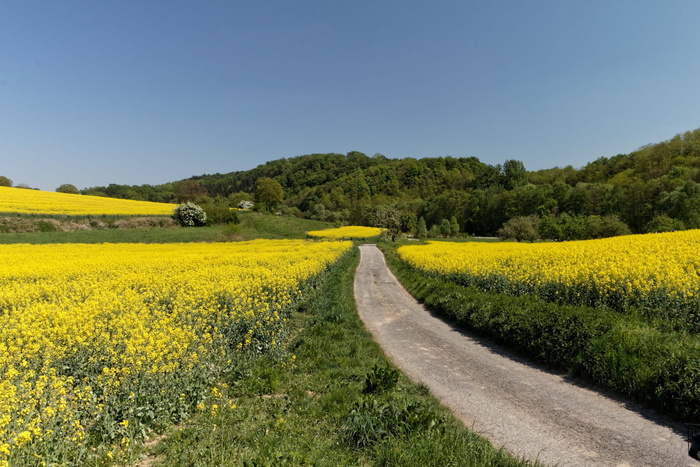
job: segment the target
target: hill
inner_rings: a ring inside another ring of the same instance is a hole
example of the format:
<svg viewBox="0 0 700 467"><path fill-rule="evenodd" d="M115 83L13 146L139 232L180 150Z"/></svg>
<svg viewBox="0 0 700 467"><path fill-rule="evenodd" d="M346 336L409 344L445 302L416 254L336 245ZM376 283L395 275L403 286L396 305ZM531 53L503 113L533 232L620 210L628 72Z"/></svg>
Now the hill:
<svg viewBox="0 0 700 467"><path fill-rule="evenodd" d="M284 202L277 210L312 219L370 225L377 223L377 210L388 210L401 222L403 231L414 231L421 216L429 227L442 225L454 216L462 233L486 236L496 235L507 221L524 218L540 237L560 240L606 236L617 234L700 228L700 129L673 136L670 140L644 146L631 153L599 158L581 168L567 167L528 172L520 161L510 160L495 166L483 163L476 158L456 158L452 157L391 159L378 154L371 157L356 151L345 154L313 154L271 161L247 171L195 176L190 179L163 185L92 187L81 192L87 194L165 202L204 196L235 204L242 200L253 199L257 181L263 177L277 180L284 192Z"/></svg>

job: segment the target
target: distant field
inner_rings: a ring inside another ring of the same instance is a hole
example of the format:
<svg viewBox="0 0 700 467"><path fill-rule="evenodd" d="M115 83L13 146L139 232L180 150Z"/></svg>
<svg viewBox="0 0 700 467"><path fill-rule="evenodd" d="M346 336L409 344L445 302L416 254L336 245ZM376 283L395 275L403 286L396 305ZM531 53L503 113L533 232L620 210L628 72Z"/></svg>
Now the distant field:
<svg viewBox="0 0 700 467"><path fill-rule="evenodd" d="M346 226L342 227L307 232L310 237L340 239L361 239L375 237L379 236L381 233L381 229L376 227L354 226Z"/></svg>
<svg viewBox="0 0 700 467"><path fill-rule="evenodd" d="M4 187L0 187L0 213L34 214L80 216L85 215L171 215L175 206L174 204L130 200L42 191L27 189Z"/></svg>

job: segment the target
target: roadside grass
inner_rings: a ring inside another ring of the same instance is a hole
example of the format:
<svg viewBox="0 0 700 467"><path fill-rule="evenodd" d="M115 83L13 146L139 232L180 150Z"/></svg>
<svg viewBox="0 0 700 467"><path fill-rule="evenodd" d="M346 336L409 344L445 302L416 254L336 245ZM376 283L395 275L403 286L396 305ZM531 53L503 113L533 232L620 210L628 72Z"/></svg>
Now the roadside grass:
<svg viewBox="0 0 700 467"><path fill-rule="evenodd" d="M493 449L490 443L467 429L430 395L426 387L412 383L389 363L358 317L354 303L353 280L360 254L356 248L319 282L309 297L288 320L290 337L283 355L263 355L237 364L228 379L222 382L220 391L186 425L171 430L162 441L149 449L148 465L167 466L253 466L304 465L327 466L349 465L464 466L514 466L537 465L532 462L514 459L502 450Z"/></svg>

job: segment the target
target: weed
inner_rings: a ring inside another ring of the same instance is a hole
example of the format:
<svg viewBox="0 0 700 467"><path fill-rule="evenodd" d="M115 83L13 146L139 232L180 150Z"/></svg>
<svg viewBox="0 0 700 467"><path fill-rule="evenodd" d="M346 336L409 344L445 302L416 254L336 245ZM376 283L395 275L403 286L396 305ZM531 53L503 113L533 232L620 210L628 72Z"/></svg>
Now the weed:
<svg viewBox="0 0 700 467"><path fill-rule="evenodd" d="M394 388L398 382L399 376L399 372L398 370L386 367L379 367L376 363L373 368L366 374L365 381L365 386L363 392L366 394L383 392Z"/></svg>

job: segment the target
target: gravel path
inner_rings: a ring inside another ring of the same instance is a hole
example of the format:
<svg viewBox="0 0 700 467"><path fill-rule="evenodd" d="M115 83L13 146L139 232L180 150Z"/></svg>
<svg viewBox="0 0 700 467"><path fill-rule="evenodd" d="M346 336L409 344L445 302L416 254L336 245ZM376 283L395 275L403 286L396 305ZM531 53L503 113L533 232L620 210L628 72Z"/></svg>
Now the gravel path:
<svg viewBox="0 0 700 467"><path fill-rule="evenodd" d="M503 446L516 456L539 460L546 464L566 466L627 466L700 467L699 463L688 457L683 425L677 425L629 403L605 396L563 376L551 373L454 328L433 316L412 298L387 268L382 253L373 245L362 245L361 260L355 278L355 297L360 316L391 360L409 377L428 386L431 392L456 414L466 424L487 437L497 447Z"/></svg>

